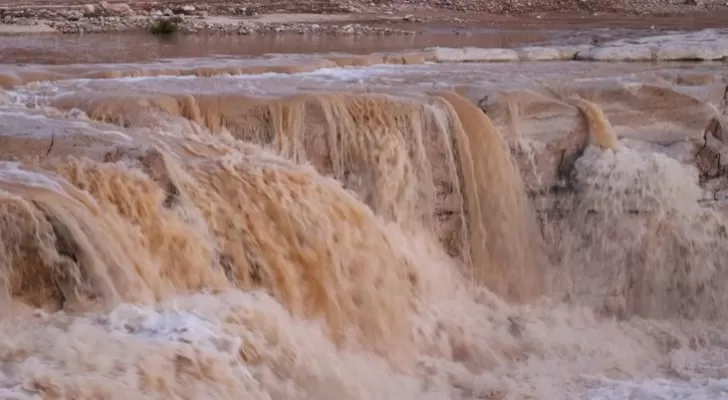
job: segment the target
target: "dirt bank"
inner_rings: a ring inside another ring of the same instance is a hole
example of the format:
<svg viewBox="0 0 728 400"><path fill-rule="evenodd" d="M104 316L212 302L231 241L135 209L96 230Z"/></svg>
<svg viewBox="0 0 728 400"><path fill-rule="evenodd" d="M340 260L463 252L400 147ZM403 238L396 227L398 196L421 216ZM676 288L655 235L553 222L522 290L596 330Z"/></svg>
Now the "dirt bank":
<svg viewBox="0 0 728 400"><path fill-rule="evenodd" d="M571 28L600 28L613 27L667 29L694 29L724 26L728 16L728 1L698 1L687 0L678 5L671 1L611 0L606 1L584 0L516 0L482 2L473 0L429 0L424 2L408 0L381 1L371 2L340 0L284 3L268 1L244 4L215 1L199 4L182 1L154 2L106 2L92 3L70 0L28 0L13 2L6 1L0 4L0 34L63 33L88 33L148 30L160 19L175 18L180 32L188 33L243 34L275 33L365 35L413 34L432 28L462 30L486 28L550 29Z"/></svg>
<svg viewBox="0 0 728 400"><path fill-rule="evenodd" d="M147 1L112 1L107 2L114 4L127 4L134 10L193 7L199 10L206 10L214 14L230 14L252 12L268 13L277 12L306 13L373 13L389 11L428 10L435 10L500 14L527 14L549 12L608 12L631 13L651 15L682 14L687 12L706 11L728 8L725 0L495 0L377 0L373 1L353 0L317 0L305 2L284 2L276 0L260 0L242 3L237 1L217 0L198 2L187 0ZM2 0L0 4L0 8L42 8L46 7L65 8L69 6L81 6L94 2L86 0Z"/></svg>

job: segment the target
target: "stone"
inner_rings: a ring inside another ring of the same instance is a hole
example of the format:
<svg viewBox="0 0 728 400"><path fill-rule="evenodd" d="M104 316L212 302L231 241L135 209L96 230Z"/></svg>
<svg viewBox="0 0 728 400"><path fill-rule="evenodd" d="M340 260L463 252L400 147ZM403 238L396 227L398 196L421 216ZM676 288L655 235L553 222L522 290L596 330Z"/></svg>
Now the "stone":
<svg viewBox="0 0 728 400"><path fill-rule="evenodd" d="M94 16L97 12L96 6L92 4L85 4L82 9L83 15L87 17Z"/></svg>
<svg viewBox="0 0 728 400"><path fill-rule="evenodd" d="M439 62L511 62L519 60L519 55L516 50L500 48L476 48L472 47L460 48L452 48L436 47L438 48L428 49L434 52L434 58Z"/></svg>
<svg viewBox="0 0 728 400"><path fill-rule="evenodd" d="M525 61L547 61L558 60L563 59L562 54L557 48L541 47L526 47L517 50L520 60Z"/></svg>
<svg viewBox="0 0 728 400"><path fill-rule="evenodd" d="M124 3L110 3L106 1L101 1L98 6L105 16L133 16L134 12L128 4Z"/></svg>
<svg viewBox="0 0 728 400"><path fill-rule="evenodd" d="M195 6L191 5L183 5L172 9L173 14L178 15L190 15L194 14L196 10Z"/></svg>
<svg viewBox="0 0 728 400"><path fill-rule="evenodd" d="M71 11L67 14L66 18L67 20L72 21L77 21L81 19L84 15L81 11Z"/></svg>
<svg viewBox="0 0 728 400"><path fill-rule="evenodd" d="M579 60L596 61L651 61L653 58L653 52L652 47L640 44L640 45L611 46L599 47L595 47L585 50L580 51L576 54L575 58Z"/></svg>
<svg viewBox="0 0 728 400"><path fill-rule="evenodd" d="M701 140L696 140L696 150L694 158L694 162L700 173L700 179L702 184L710 191L714 193L725 191L728 187L728 120L724 117L714 117L707 125Z"/></svg>
<svg viewBox="0 0 728 400"><path fill-rule="evenodd" d="M705 61L709 61L720 60L728 57L728 41L718 43L706 43L702 44L694 43L668 43L658 48L656 52L656 59L662 61L696 60Z"/></svg>

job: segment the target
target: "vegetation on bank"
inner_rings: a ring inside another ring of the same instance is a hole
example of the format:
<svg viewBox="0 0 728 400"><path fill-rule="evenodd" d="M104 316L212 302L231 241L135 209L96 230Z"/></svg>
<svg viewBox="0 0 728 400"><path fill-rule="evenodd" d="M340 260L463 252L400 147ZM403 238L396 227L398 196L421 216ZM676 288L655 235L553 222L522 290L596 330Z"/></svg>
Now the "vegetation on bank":
<svg viewBox="0 0 728 400"><path fill-rule="evenodd" d="M150 28L150 32L154 35L170 35L175 33L179 31L179 25L182 19L178 17L171 17L169 18L164 18L156 20Z"/></svg>

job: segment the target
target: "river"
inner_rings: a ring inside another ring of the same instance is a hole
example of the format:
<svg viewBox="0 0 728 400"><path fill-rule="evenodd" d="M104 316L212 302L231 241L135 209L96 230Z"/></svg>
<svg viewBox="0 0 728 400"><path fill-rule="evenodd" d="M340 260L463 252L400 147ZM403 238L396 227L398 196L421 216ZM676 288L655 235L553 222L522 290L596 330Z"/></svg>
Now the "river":
<svg viewBox="0 0 728 400"><path fill-rule="evenodd" d="M166 40L136 35L1 37L0 45L0 257L3 308L0 314L0 397L16 399L584 399L728 399L728 237L728 168L724 163L728 100L725 31L714 30L642 39L648 32L621 32L629 38L591 48L590 33L487 31L458 35L439 33L397 38L351 39L182 37Z"/></svg>

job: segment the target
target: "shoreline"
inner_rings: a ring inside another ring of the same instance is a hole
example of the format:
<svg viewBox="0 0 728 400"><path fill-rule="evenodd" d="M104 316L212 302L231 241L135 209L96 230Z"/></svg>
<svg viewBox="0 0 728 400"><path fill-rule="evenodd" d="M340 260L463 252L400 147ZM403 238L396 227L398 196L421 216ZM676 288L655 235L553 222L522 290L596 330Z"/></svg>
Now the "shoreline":
<svg viewBox="0 0 728 400"><path fill-rule="evenodd" d="M665 31L670 30L686 31L725 27L728 20L728 4L709 10L692 7L653 9L632 12L576 11L570 10L521 13L477 13L438 8L380 6L367 9L345 10L341 7L333 7L326 11L309 4L306 9L291 11L213 4L194 5L146 3L119 3L77 4L72 2L47 4L37 0L28 5L0 6L0 36L49 34L130 33L149 32L154 25L163 20L175 20L175 28L182 34L243 35L295 34L302 35L313 34L350 36L373 35L417 35L435 29L461 34L481 30L493 29L533 31L546 30L605 29L625 29Z"/></svg>
<svg viewBox="0 0 728 400"><path fill-rule="evenodd" d="M648 36L640 38L624 38L591 44L556 44L548 45L527 43L511 48L499 47L449 46L435 45L408 49L404 48L364 53L344 52L333 50L308 52L294 49L294 54L319 54L315 57L266 57L273 48L260 49L258 62L250 62L248 58L237 59L235 53L199 68L189 68L183 63L165 62L159 63L152 60L163 58L205 57L211 54L224 54L216 51L203 51L204 54L152 55L146 60L151 62L143 65L144 60L122 60L124 49L115 50L116 57L104 61L85 59L91 66L68 68L64 65L75 63L73 59L63 60L51 54L51 63L42 62L31 54L26 59L16 60L16 64L37 64L33 67L21 69L9 65L0 70L0 86L8 89L33 82L75 79L115 79L131 77L177 76L255 75L269 73L287 74L306 73L329 68L393 65L489 63L493 64L551 62L646 63L713 63L728 64L728 30L716 31L705 30L697 32L690 32ZM272 51L276 54L287 54L294 46L287 49L280 48ZM90 57L88 47L77 47L76 51L84 51L84 57ZM139 46L138 38L132 38L131 46ZM65 53L73 53L74 49L67 49ZM189 47L195 47L195 43L188 43Z"/></svg>

